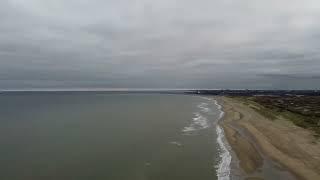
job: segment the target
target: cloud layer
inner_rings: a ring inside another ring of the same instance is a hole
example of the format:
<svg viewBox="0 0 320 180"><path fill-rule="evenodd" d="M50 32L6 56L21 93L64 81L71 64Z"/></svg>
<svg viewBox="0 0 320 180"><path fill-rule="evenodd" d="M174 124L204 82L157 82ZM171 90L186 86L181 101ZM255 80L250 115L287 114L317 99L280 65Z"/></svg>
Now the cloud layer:
<svg viewBox="0 0 320 180"><path fill-rule="evenodd" d="M234 0L107 0L1 0L0 8L0 89L19 88L59 88L82 87L131 88L256 88L279 89L305 89L320 88L320 22L320 2L316 0L265 0L261 1L249 0L238 1Z"/></svg>

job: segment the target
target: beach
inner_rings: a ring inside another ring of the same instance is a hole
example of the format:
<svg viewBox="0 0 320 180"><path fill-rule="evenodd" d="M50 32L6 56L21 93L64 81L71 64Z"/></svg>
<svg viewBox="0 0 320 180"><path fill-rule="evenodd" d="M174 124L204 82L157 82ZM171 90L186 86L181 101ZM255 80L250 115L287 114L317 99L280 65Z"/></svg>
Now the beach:
<svg viewBox="0 0 320 180"><path fill-rule="evenodd" d="M225 113L223 119L220 123L224 130L227 140L231 147L232 151L236 156L238 162L233 162L239 169L237 174L245 179L300 179L313 180L320 179L320 145L319 140L314 137L311 131L298 127L293 124L289 121L281 117L277 117L275 120L271 120L257 112L247 104L235 98L219 97L218 102L222 105L222 109Z"/></svg>

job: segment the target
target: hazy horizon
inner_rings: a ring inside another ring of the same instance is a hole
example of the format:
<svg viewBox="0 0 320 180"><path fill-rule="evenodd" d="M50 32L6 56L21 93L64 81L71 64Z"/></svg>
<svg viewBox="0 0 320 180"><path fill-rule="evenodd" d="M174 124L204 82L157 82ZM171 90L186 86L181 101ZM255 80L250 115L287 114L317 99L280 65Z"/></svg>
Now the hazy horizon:
<svg viewBox="0 0 320 180"><path fill-rule="evenodd" d="M223 90L233 90L231 91L239 90L266 91L320 91L320 89L268 89L231 89L227 88L225 89L205 88L186 88L182 89L176 88L21 88L17 89L0 89L0 93L3 92L120 92L118 93L125 92L152 92L179 92L184 92L202 90L212 90L210 91L218 90L216 91Z"/></svg>
<svg viewBox="0 0 320 180"><path fill-rule="evenodd" d="M37 89L108 88L197 89L209 88L214 89L320 89L320 52L318 43L320 39L320 2L316 0L284 0L280 2L275 0L254 1L250 0L239 1L229 0L202 0L198 1L184 0L135 0L109 0L105 1L93 0L28 0L1 0L0 8L0 89Z"/></svg>

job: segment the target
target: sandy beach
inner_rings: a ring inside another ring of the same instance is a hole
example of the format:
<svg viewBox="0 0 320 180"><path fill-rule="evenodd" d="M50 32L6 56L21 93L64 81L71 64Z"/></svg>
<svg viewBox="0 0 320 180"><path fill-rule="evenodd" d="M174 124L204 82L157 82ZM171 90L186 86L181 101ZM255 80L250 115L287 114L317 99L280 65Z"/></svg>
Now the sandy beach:
<svg viewBox="0 0 320 180"><path fill-rule="evenodd" d="M293 124L289 121L281 117L274 120L270 120L260 114L241 101L233 98L219 97L218 100L223 107L225 115L221 123L228 141L234 153L237 157L239 166L244 179L296 179L315 180L320 179L320 141L313 136L311 131L298 127Z"/></svg>

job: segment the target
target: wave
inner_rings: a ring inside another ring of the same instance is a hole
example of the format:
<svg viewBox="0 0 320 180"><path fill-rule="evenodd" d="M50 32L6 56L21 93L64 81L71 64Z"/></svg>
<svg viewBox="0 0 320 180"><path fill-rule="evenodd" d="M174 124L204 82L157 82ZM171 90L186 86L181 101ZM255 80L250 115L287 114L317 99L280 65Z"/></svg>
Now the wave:
<svg viewBox="0 0 320 180"><path fill-rule="evenodd" d="M195 130L205 129L209 127L209 124L207 118L203 116L199 113L194 113L194 116L191 125L187 127L184 127L182 131L184 132L197 131Z"/></svg>
<svg viewBox="0 0 320 180"><path fill-rule="evenodd" d="M219 121L224 115L224 111L220 110L222 109L222 106L219 104L218 103L215 99L214 102L214 103L218 108L218 109L220 112L219 117Z"/></svg>
<svg viewBox="0 0 320 180"><path fill-rule="evenodd" d="M209 106L209 104L204 102L202 102L195 107L197 107L199 112L192 113L194 114L194 116L191 123L188 127L184 127L182 131L183 132L189 132L198 130L205 129L209 127L209 123L207 117L206 119L205 115L208 114L212 111L211 110L208 106ZM209 98L203 97L199 97L206 100L212 100ZM203 113L204 115L202 115Z"/></svg>
<svg viewBox="0 0 320 180"><path fill-rule="evenodd" d="M211 110L208 106L207 108L208 104L209 103L202 103L200 104L196 107L200 108L201 111L205 113L207 113L211 111Z"/></svg>
<svg viewBox="0 0 320 180"><path fill-rule="evenodd" d="M230 180L231 166L231 161L232 157L231 154L228 149L230 146L228 145L224 135L224 132L217 122L213 123L216 125L217 141L219 148L219 152L220 160L216 171L218 179L219 180ZM197 105L197 108L201 111L194 113L194 114L193 120L189 127L184 127L182 131L187 133L188 132L196 131L202 129L209 128L210 124L206 117L202 116L202 114L207 115L208 115L212 114L211 110L208 106L212 100L217 107L219 112L218 122L224 116L224 112L222 110L222 106L215 100L211 98L201 96L199 97L210 102L207 103L203 102Z"/></svg>
<svg viewBox="0 0 320 180"><path fill-rule="evenodd" d="M191 126L190 126L188 127L184 127L182 131L183 132L189 132L197 130L193 127Z"/></svg>
<svg viewBox="0 0 320 180"><path fill-rule="evenodd" d="M174 141L172 141L168 143L170 143L170 144L178 146L182 146L182 143Z"/></svg>
<svg viewBox="0 0 320 180"><path fill-rule="evenodd" d="M216 129L217 135L217 142L220 148L220 155L219 155L221 159L219 164L218 165L217 173L218 179L219 180L229 180L230 178L231 167L230 166L232 158L231 154L228 149L227 146L225 138L223 129L217 124ZM219 119L219 120L223 117L224 113L221 109L222 109L221 104L220 106L216 100L215 99L215 104L217 105L220 112Z"/></svg>
<svg viewBox="0 0 320 180"><path fill-rule="evenodd" d="M207 97L201 96L200 97L200 98L211 101L212 99Z"/></svg>
<svg viewBox="0 0 320 180"><path fill-rule="evenodd" d="M193 119L194 124L200 128L200 129L204 129L209 127L209 126L207 118L198 113L194 113L195 115L195 117Z"/></svg>
<svg viewBox="0 0 320 180"><path fill-rule="evenodd" d="M224 142L224 132L222 128L218 125L217 125L216 129L218 134L217 141L219 145L220 149L220 156L221 160L218 166L217 172L218 180L229 180L230 178L230 174L231 168L230 166L232 157L226 146Z"/></svg>

